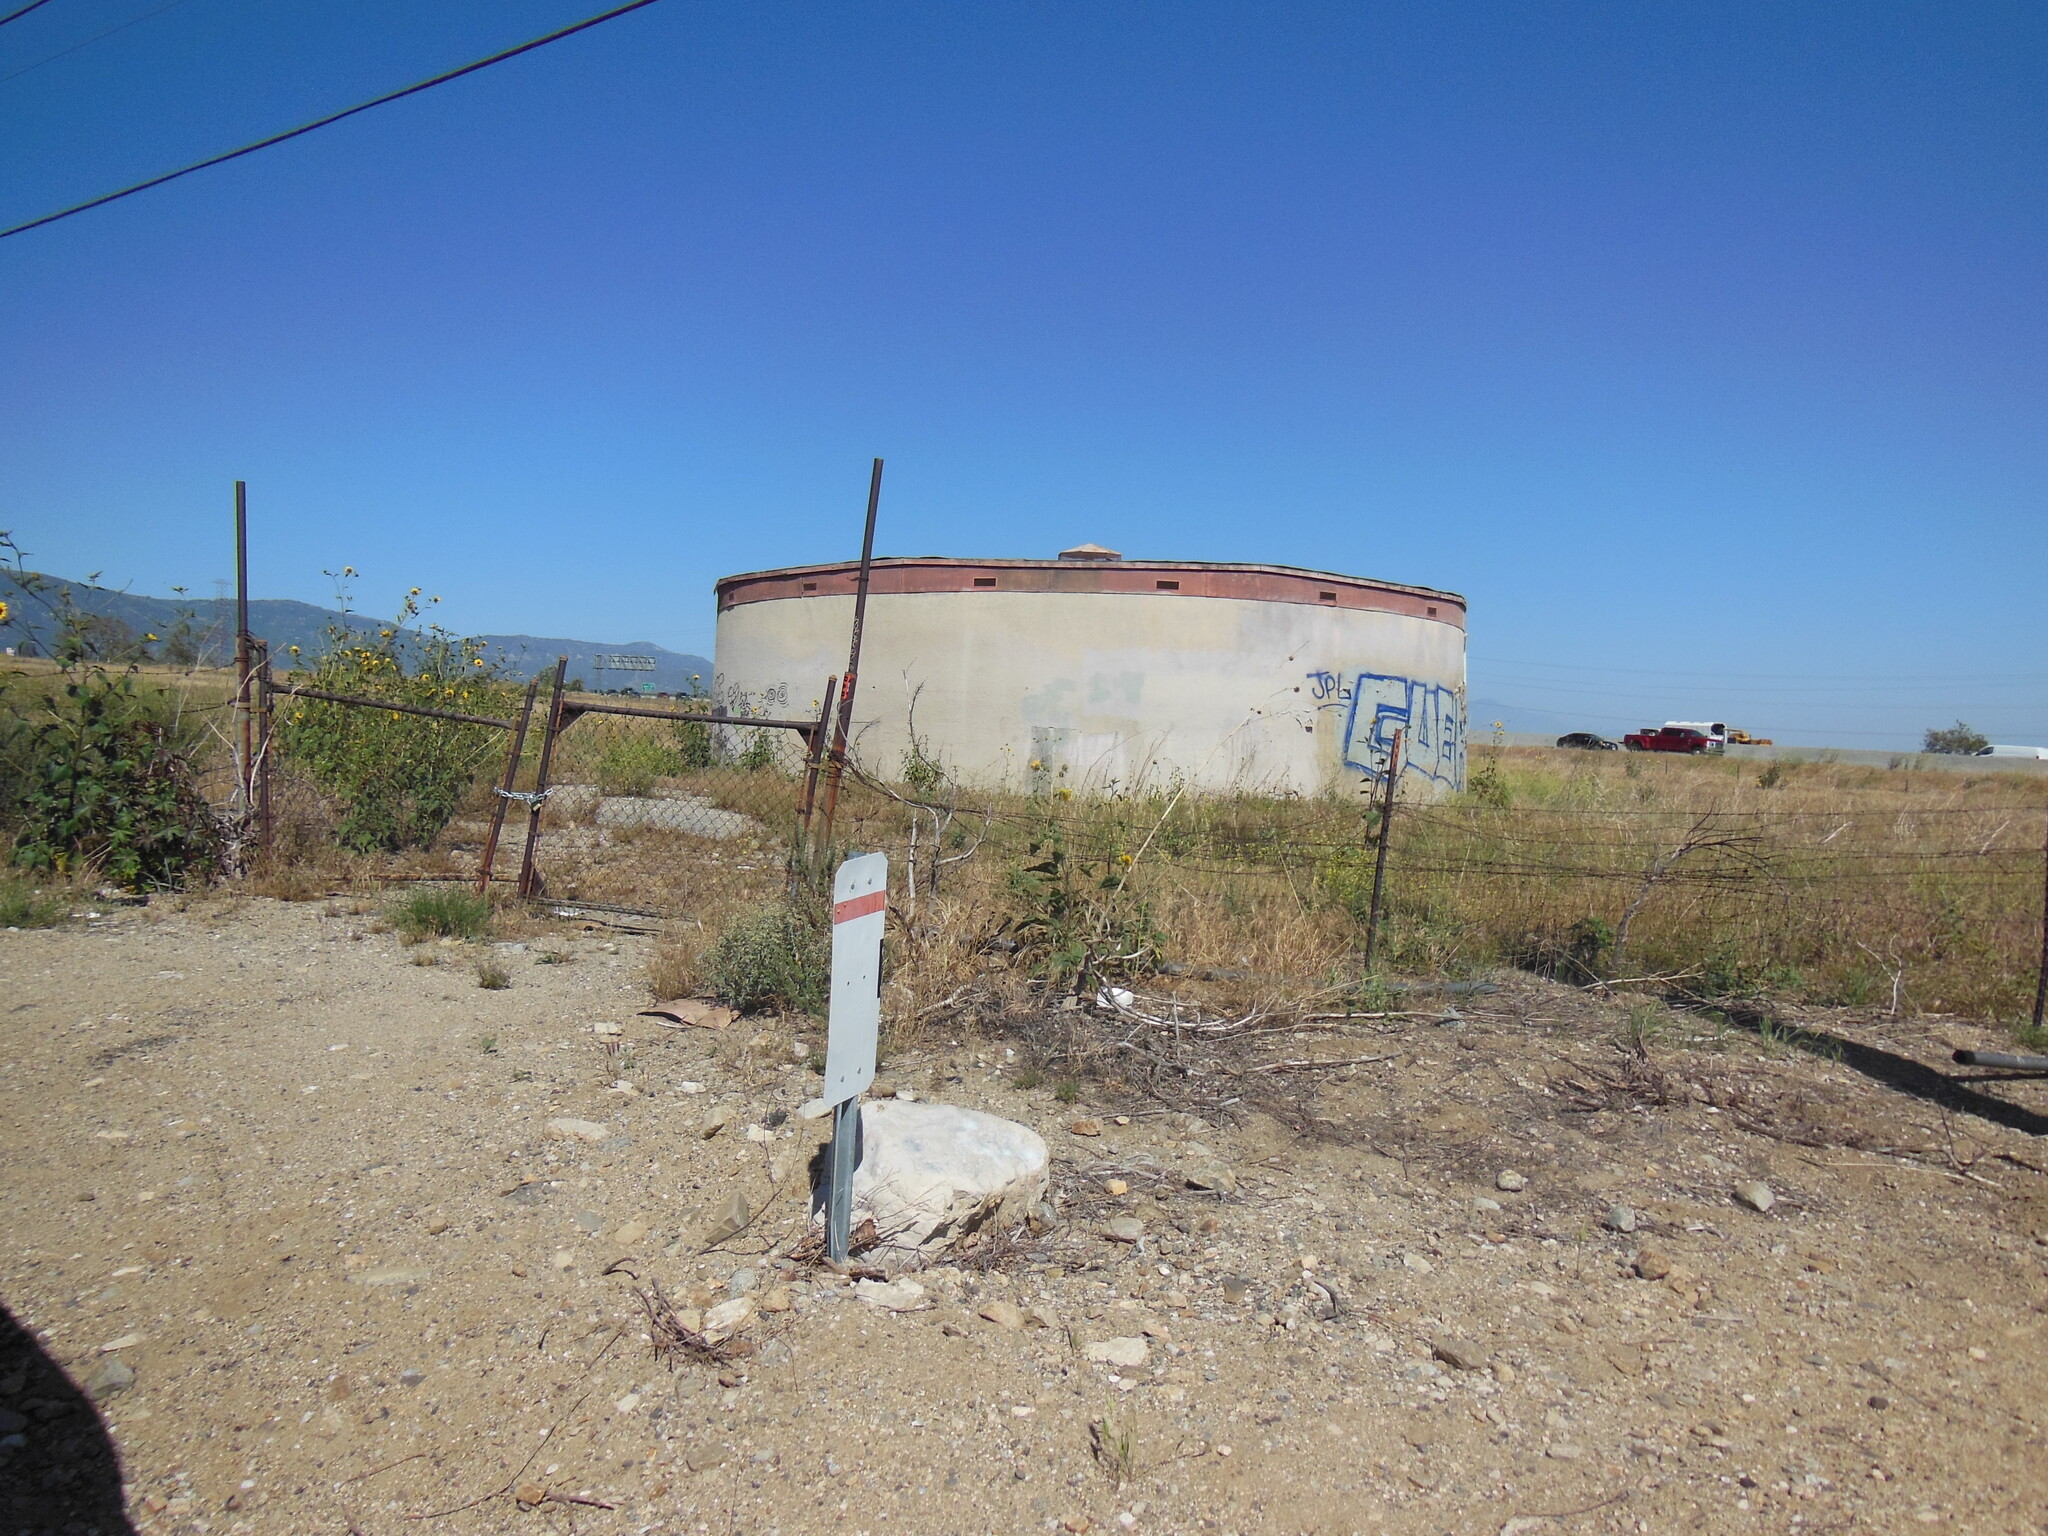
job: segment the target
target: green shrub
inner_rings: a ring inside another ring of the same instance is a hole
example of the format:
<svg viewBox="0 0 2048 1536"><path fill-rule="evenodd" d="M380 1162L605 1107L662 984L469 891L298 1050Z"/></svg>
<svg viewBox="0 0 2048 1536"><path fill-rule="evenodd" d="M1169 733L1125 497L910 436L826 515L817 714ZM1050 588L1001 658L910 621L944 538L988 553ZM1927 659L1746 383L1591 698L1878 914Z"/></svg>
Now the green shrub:
<svg viewBox="0 0 2048 1536"><path fill-rule="evenodd" d="M645 796L652 790L657 779L678 773L682 768L681 753L645 736L621 735L607 744L594 772L600 790L604 795Z"/></svg>
<svg viewBox="0 0 2048 1536"><path fill-rule="evenodd" d="M501 990L511 987L511 977L505 966L492 956L479 959L475 968L479 987L488 990ZM491 1037L484 1048L487 1052L496 1051L495 1037Z"/></svg>
<svg viewBox="0 0 2048 1536"><path fill-rule="evenodd" d="M62 895L41 890L23 880L0 875L0 928L29 928L53 926L65 920L69 913L71 903Z"/></svg>
<svg viewBox="0 0 2048 1536"><path fill-rule="evenodd" d="M304 699L287 699L276 712L276 734L281 757L306 772L346 807L336 830L338 841L360 852L427 846L445 827L482 772L503 760L504 736L497 728ZM416 598L409 595L397 619L374 635L338 628L331 632L333 645L303 680L325 691L503 719L514 713L514 690L486 660L480 641L457 638L435 626L416 631L405 627L421 612Z"/></svg>
<svg viewBox="0 0 2048 1536"><path fill-rule="evenodd" d="M482 939L488 931L492 913L488 899L466 890L449 887L427 887L404 893L386 908L386 916L404 944L415 944L431 938L450 937L473 941Z"/></svg>
<svg viewBox="0 0 2048 1536"><path fill-rule="evenodd" d="M820 917L785 900L745 911L730 920L699 962L702 976L718 1000L745 1013L773 1004L810 1014L822 1014L826 1008L829 984L829 938Z"/></svg>
<svg viewBox="0 0 2048 1536"><path fill-rule="evenodd" d="M677 756L682 769L694 771L710 768L716 761L710 725L702 722L688 721L674 726Z"/></svg>
<svg viewBox="0 0 2048 1536"><path fill-rule="evenodd" d="M24 869L64 876L84 873L132 889L171 887L215 872L221 853L221 831L210 807L198 791L192 749L178 740L175 706L160 694L143 690L132 673L113 674L100 667L78 662L66 671L62 690L10 711L4 726L9 819L15 824L13 862Z"/></svg>

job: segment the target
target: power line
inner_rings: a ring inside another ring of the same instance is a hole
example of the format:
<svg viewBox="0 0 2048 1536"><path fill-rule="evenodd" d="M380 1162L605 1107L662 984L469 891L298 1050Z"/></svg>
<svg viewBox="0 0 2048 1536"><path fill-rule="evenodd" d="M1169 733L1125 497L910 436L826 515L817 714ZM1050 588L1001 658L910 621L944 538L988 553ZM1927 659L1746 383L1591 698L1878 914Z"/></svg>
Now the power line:
<svg viewBox="0 0 2048 1536"><path fill-rule="evenodd" d="M185 0L169 0L166 4L105 30L22 68L0 77L0 84L6 83L152 18L185 2Z"/></svg>
<svg viewBox="0 0 2048 1536"><path fill-rule="evenodd" d="M438 86L542 47L654 3L656 0L631 0L613 8L505 50L249 144L1 231L1 240L135 194L305 134L373 108ZM0 20L0 25L26 12L21 10ZM34 0L27 10L48 0Z"/></svg>
<svg viewBox="0 0 2048 1536"><path fill-rule="evenodd" d="M50 0L31 0L29 3L4 16L0 16L0 27L10 23L48 3Z"/></svg>

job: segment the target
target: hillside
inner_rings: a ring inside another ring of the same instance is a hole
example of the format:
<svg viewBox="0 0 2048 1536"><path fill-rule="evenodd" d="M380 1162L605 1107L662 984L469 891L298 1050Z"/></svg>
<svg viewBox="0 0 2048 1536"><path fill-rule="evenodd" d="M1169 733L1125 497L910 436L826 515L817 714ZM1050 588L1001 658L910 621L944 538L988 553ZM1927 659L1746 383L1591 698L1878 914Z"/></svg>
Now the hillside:
<svg viewBox="0 0 2048 1536"><path fill-rule="evenodd" d="M220 665L231 659L233 644L233 602L225 597L162 598L133 594L54 576L44 576L46 597L65 592L78 609L106 622L104 637L110 651L154 634L147 650L165 659ZM583 678L591 687L649 683L658 691L677 692L710 687L714 667L705 656L673 652L645 640L595 640L494 633L479 637L513 674L524 677L551 667L558 656L569 657L569 676ZM335 630L369 631L379 627L376 619L293 600L251 599L250 628L282 657L295 644L309 657L325 651ZM51 626L44 603L24 593L13 574L0 571L0 598L10 605L8 621L0 624L0 646L46 650ZM655 671L599 676L594 661L601 652L653 656Z"/></svg>

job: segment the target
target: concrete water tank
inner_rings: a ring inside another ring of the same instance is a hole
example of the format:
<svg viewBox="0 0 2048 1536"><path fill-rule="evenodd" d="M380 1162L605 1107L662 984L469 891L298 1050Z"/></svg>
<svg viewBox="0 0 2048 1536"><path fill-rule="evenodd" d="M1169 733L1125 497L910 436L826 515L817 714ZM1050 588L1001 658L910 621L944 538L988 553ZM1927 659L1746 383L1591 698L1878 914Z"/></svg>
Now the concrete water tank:
<svg viewBox="0 0 2048 1536"><path fill-rule="evenodd" d="M1089 544L1052 559L887 558L874 560L854 718L857 757L874 772L897 778L910 748L913 713L917 738L963 783L1096 794L1165 785L1179 778L1202 790L1305 794L1351 791L1380 777L1395 728L1404 729L1404 792L1462 789L1465 776L1465 602L1454 593L1275 565L1131 560ZM734 713L786 718L815 713L827 678L845 669L859 564L848 562L731 575L717 582L716 701Z"/></svg>

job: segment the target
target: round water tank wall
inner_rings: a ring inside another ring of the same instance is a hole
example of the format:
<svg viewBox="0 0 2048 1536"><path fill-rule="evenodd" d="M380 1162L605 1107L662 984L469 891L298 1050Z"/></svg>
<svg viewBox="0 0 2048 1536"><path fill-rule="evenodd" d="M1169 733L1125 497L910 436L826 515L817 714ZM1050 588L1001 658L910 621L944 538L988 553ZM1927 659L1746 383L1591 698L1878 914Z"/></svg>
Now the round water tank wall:
<svg viewBox="0 0 2048 1536"><path fill-rule="evenodd" d="M957 780L1023 790L1127 791L1181 779L1202 790L1306 794L1351 790L1380 778L1395 729L1404 731L1403 789L1435 793L1463 787L1465 772L1465 604L1456 594L1274 566L1123 561L1112 558L1056 561L877 560L873 567L854 717L856 755L875 773L899 777L916 738ZM845 668L858 566L848 563L735 575L719 581L715 700L734 713L790 718L816 713L827 679Z"/></svg>

